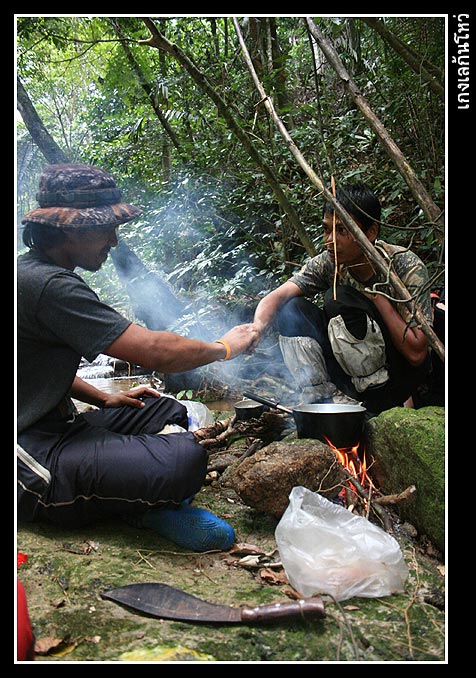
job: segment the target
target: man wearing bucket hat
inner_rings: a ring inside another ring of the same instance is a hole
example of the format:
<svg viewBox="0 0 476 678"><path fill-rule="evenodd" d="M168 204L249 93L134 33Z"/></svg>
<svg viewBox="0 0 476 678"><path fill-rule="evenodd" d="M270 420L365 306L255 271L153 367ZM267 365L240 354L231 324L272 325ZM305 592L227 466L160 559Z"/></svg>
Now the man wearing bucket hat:
<svg viewBox="0 0 476 678"><path fill-rule="evenodd" d="M46 166L39 180L38 206L23 217L23 241L29 250L17 258L17 323L18 521L47 521L72 528L117 515L134 524L148 527L186 548L198 551L229 549L234 541L234 528L209 512L189 504L204 482L207 464L206 451L188 430L186 406L145 386L115 394L104 393L79 378L76 373L82 356L92 362L100 353L162 372L181 372L219 360L229 360L248 350L257 336L253 325L238 325L214 342L203 342L164 331L152 331L133 323L102 301L76 272L77 267L90 271L98 271L117 242L117 227L139 216L142 210L123 201L113 178L101 168L80 164L57 164ZM78 413L71 398L96 406L93 411ZM182 427L183 432L161 433L169 423Z"/></svg>
<svg viewBox="0 0 476 678"><path fill-rule="evenodd" d="M254 322L262 338L276 319L279 335L279 342L284 361L294 379L303 402L348 404L360 402L373 414L404 404L419 385L427 379L431 361L426 336L415 322L406 323L401 313L403 305L394 302L391 288L381 273L377 272L365 253L328 202L324 208L323 222L325 251L310 259L290 279L262 298L255 311ZM369 240L389 263L412 295L417 295L423 312L430 325L433 320L428 283L428 272L423 262L410 250L378 240L381 214L380 202L373 192L361 181L337 188L336 198L359 225ZM322 306L315 304L315 297L323 292ZM384 294L369 293L373 288Z"/></svg>

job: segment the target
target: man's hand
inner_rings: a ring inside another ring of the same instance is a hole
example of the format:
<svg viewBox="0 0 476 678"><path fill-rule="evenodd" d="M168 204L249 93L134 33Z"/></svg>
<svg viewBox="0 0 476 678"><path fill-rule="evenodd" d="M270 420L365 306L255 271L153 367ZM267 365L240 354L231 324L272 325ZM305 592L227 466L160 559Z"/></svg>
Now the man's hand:
<svg viewBox="0 0 476 678"><path fill-rule="evenodd" d="M115 393L108 393L98 389L91 384L85 381L76 375L70 392L70 396L82 402L102 408L106 407L110 408L125 405L133 407L140 408L144 406L143 402L140 398L144 396L160 397L160 393L154 389L146 386L139 386L127 391L123 391Z"/></svg>
<svg viewBox="0 0 476 678"><path fill-rule="evenodd" d="M104 393L105 399L102 405L103 408L110 408L123 406L125 405L138 408L142 408L145 404L141 398L145 396L150 396L158 398L160 397L160 393L154 389L144 386L140 386L127 391L122 391L115 393Z"/></svg>
<svg viewBox="0 0 476 678"><path fill-rule="evenodd" d="M231 353L228 359L234 358L243 353L246 353L252 350L259 342L259 333L254 324L250 323L236 326L231 329L219 339L230 346Z"/></svg>

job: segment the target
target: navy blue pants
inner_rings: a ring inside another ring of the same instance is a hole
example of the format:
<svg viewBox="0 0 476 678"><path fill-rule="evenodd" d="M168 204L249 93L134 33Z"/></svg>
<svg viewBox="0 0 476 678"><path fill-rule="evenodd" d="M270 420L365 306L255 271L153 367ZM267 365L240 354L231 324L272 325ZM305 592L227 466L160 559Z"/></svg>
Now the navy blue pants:
<svg viewBox="0 0 476 678"><path fill-rule="evenodd" d="M18 437L20 449L17 469L18 489L18 521L46 521L69 527L80 526L105 518L121 515L139 515L149 509L176 506L199 491L205 479L207 464L207 453L190 432L155 435L167 424L176 424L188 429L187 408L174 399L163 396L144 398L145 406L140 409L127 406L96 410L78 415L72 424L46 417Z"/></svg>

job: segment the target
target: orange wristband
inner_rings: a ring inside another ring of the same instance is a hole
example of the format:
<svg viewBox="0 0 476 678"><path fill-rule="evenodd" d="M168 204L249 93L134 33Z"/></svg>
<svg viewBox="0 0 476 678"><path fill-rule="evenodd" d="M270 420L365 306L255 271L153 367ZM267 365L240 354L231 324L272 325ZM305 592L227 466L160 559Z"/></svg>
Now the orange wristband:
<svg viewBox="0 0 476 678"><path fill-rule="evenodd" d="M230 359L231 353L231 348L229 344L225 341L221 340L215 340L214 344L215 343L219 343L223 345L225 347L226 351L225 357L219 361L226 361Z"/></svg>

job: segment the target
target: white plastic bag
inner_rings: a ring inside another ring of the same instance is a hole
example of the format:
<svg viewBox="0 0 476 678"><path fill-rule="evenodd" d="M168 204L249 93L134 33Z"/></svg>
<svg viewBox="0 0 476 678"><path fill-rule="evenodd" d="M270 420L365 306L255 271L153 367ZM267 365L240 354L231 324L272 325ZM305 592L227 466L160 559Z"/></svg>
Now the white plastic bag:
<svg viewBox="0 0 476 678"><path fill-rule="evenodd" d="M197 401L185 400L180 400L179 402L186 407L188 418L188 431L194 431L200 428L208 426L216 422L212 412L205 404ZM158 433L162 434L167 433L184 432L187 430L176 424L168 424ZM163 393L161 397L168 397L177 400L173 395Z"/></svg>
<svg viewBox="0 0 476 678"><path fill-rule="evenodd" d="M288 580L299 593L306 597L318 594L329 594L339 601L354 597L382 597L403 591L409 573L398 543L393 537L361 516L354 515L346 509L303 487L294 487L290 494L290 503L277 526L275 536L281 560Z"/></svg>
<svg viewBox="0 0 476 678"><path fill-rule="evenodd" d="M188 416L188 431L194 431L200 428L208 426L215 422L213 415L210 409L203 403L196 401L185 400L180 402L187 408Z"/></svg>

